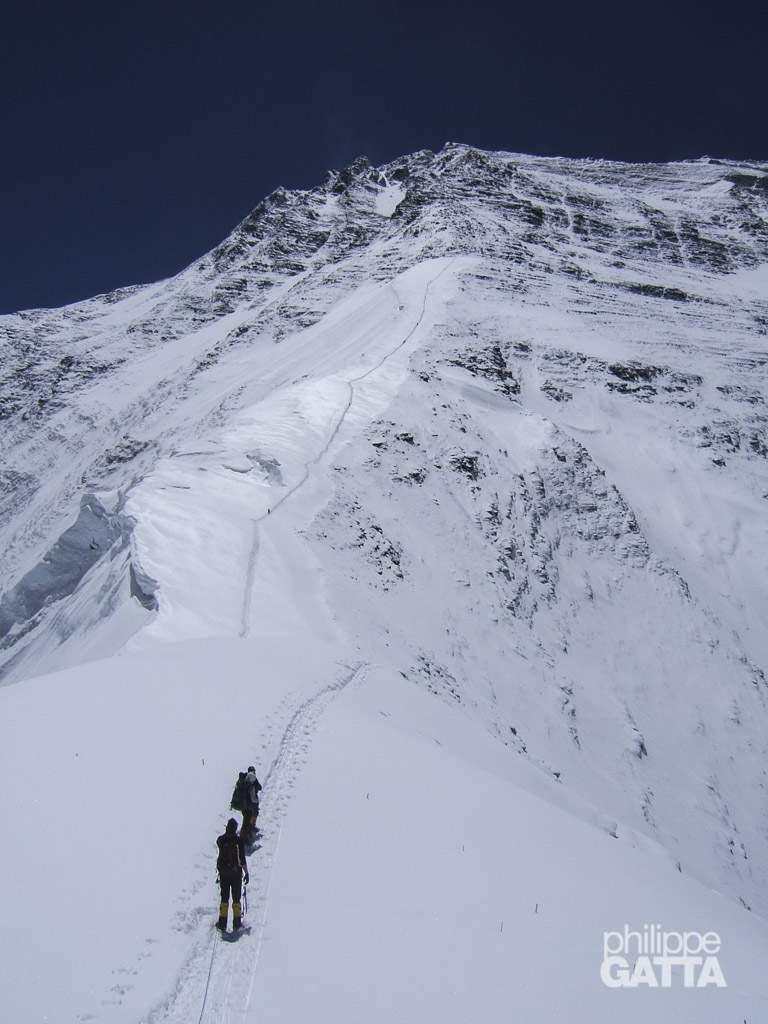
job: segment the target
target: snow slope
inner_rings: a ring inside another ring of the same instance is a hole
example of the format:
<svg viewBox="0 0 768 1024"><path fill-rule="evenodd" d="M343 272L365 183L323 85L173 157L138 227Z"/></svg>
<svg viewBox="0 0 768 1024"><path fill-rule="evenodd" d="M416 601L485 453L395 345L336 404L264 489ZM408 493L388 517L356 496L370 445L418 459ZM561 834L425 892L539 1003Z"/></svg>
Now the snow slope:
<svg viewBox="0 0 768 1024"><path fill-rule="evenodd" d="M174 279L65 308L1 318L3 331L0 658L3 779L2 806L14 839L3 852L6 880L24 857L41 892L2 886L6 918L23 920L39 899L48 928L4 943L2 998L17 1020L357 1020L496 1020L516 1009L525 1020L762 1020L767 992L762 970L768 861L765 568L768 168L711 161L655 167L537 159L450 146L375 169L361 160L308 193L274 193L218 248ZM611 989L600 980L603 933L655 923L670 931L718 931L726 987L687 987ZM237 770L255 762L264 783L263 842L251 861L250 933L233 945L214 941L213 849Z"/></svg>
<svg viewBox="0 0 768 1024"><path fill-rule="evenodd" d="M764 1020L768 1006L764 969L768 932L764 920L681 875L662 848L634 833L612 836L613 824L596 810L575 807L560 783L546 779L453 709L385 667L344 664L313 644L310 658L280 644L214 639L187 641L88 665L3 691L2 777L14 777L13 795L2 789L3 819L14 823L2 853L4 919L22 926L7 928L2 961L3 1015L8 1021L359 1021L485 1021L501 1019L644 1022L652 1017L683 1021ZM610 989L600 979L604 933L653 922L675 931L718 932L724 987L685 988L679 969L670 988ZM216 909L214 838L224 825L235 750L252 752L264 769L263 840L250 859L248 934L228 945L211 929ZM19 862L29 883L19 884Z"/></svg>

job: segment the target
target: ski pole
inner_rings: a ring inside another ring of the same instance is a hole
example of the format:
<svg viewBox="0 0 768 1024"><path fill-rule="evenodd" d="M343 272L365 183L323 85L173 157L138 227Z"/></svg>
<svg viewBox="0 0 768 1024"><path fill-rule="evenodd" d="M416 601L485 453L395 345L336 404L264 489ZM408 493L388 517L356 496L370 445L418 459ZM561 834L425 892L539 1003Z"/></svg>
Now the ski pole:
<svg viewBox="0 0 768 1024"><path fill-rule="evenodd" d="M247 884L245 884L243 888L243 894L244 912L246 913L248 912L247 893Z"/></svg>

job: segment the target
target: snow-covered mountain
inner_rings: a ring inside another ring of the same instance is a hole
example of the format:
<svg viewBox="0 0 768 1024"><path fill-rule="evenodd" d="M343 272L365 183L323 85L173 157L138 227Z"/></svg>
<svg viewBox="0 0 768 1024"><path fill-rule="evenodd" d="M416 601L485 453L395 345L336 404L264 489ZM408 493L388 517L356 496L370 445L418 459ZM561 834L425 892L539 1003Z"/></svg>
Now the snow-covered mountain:
<svg viewBox="0 0 768 1024"><path fill-rule="evenodd" d="M154 861L135 847L179 840L183 886L160 877L131 908L130 936L71 994L70 1009L46 1019L162 1020L245 1019L266 999L273 1020L358 1020L383 976L390 992L406 963L414 975L375 1020L493 1021L513 997L533 1022L581 1004L585 1021L615 1020L616 993L599 982L602 934L652 906L655 923L673 906L701 932L728 925L737 987L664 993L667 1019L715 1021L765 1017L768 989L746 950L767 952L768 796L768 634L765 627L768 556L768 165L707 159L663 166L535 158L450 145L374 168L363 158L309 192L274 192L217 248L175 278L56 309L1 317L0 670L3 674L4 779L26 768L4 797L4 820L53 813L58 837L92 809L111 855L140 887ZM211 952L210 843L237 770L256 758L268 779L257 929L221 968ZM477 907L506 907L505 886L536 877L559 913L512 924L521 902L496 915L492 939L477 938ZM171 934L156 975L142 974L136 934ZM48 896L64 916L83 867L72 854ZM41 764L50 783L64 770L72 804L35 803ZM93 995L109 970L143 975L112 999ZM649 1020L648 992L622 991L622 1020ZM316 1000L286 991L294 956L312 977ZM83 760L120 788L117 808L102 781L91 809ZM543 970L553 948L596 976ZM460 878L458 918L445 904ZM472 982L450 981L461 962ZM517 945L498 946L505 925Z"/></svg>

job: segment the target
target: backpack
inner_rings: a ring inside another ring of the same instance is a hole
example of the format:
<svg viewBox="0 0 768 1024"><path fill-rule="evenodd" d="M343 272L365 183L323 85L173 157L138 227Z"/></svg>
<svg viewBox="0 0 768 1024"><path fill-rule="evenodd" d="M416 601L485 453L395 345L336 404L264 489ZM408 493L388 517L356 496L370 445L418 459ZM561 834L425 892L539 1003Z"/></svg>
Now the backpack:
<svg viewBox="0 0 768 1024"><path fill-rule="evenodd" d="M220 851L217 860L217 869L221 872L228 874L237 874L241 866L239 852L239 840L236 834L232 833L227 833L216 840Z"/></svg>
<svg viewBox="0 0 768 1024"><path fill-rule="evenodd" d="M245 778L240 778L237 782L233 791L230 805L231 809L242 812L246 809L246 805L248 798L248 792L247 794L248 785Z"/></svg>
<svg viewBox="0 0 768 1024"><path fill-rule="evenodd" d="M258 795L262 787L254 772L251 780L251 772L245 779L246 788L244 802L247 808L258 807L259 803L259 799Z"/></svg>

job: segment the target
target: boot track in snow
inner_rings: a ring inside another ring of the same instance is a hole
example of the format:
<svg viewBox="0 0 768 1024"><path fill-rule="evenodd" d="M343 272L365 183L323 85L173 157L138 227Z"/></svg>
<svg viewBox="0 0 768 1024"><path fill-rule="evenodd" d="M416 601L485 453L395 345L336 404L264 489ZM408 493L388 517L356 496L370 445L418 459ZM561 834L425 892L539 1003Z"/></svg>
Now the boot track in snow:
<svg viewBox="0 0 768 1024"><path fill-rule="evenodd" d="M274 866L278 856L283 823L290 797L289 791L301 769L302 755L306 752L325 708L344 688L363 682L370 665L346 666L346 672L297 706L286 723L276 756L266 776L260 818L263 836L249 864L250 920L236 942L222 943L221 936L213 927L214 916L213 901L210 918L201 927L203 934L182 968L174 991L163 1004L155 1008L147 1019L147 1024L203 1024L245 1022L254 988L261 947L268 918L269 900Z"/></svg>

